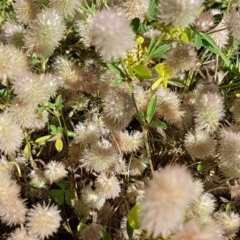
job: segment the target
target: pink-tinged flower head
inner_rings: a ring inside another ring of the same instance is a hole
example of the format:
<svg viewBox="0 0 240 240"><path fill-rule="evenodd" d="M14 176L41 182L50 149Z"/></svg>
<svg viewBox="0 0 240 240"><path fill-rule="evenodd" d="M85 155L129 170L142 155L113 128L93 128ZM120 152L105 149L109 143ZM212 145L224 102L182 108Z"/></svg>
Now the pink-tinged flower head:
<svg viewBox="0 0 240 240"><path fill-rule="evenodd" d="M6 199L5 197L5 202L3 201L1 202L0 200L0 218L2 221L10 226L24 223L26 219L26 216L27 208L26 208L24 200L21 199L17 196L16 196L9 194L9 195ZM12 191L12 189L8 189L8 191Z"/></svg>
<svg viewBox="0 0 240 240"><path fill-rule="evenodd" d="M50 0L49 3L52 8L55 9L65 17L71 16L72 17L74 16L76 12L78 7L79 7L82 1L83 0L60 0L62 1L56 0Z"/></svg>
<svg viewBox="0 0 240 240"><path fill-rule="evenodd" d="M238 9L232 8L229 12L226 17L226 25L229 30L231 34L236 40L240 41L240 13Z"/></svg>
<svg viewBox="0 0 240 240"><path fill-rule="evenodd" d="M173 71L177 73L177 72L186 71L191 69L195 67L197 62L197 54L195 50L193 45L182 43L177 43L166 55L166 61L165 61L173 70Z"/></svg>
<svg viewBox="0 0 240 240"><path fill-rule="evenodd" d="M94 144L91 148L90 150L86 150L81 160L79 161L83 164L81 165L87 169L85 170L93 170L97 172L103 172L107 170L113 166L115 164L116 164L118 158L118 154L115 149L114 147L110 147L104 148L98 145L99 144Z"/></svg>
<svg viewBox="0 0 240 240"><path fill-rule="evenodd" d="M140 149L143 145L144 144L143 139L143 133L138 131L134 131L130 133L128 131L124 131L122 132L116 132L114 136L118 144L118 145L122 152L127 153L134 152Z"/></svg>
<svg viewBox="0 0 240 240"><path fill-rule="evenodd" d="M154 175L153 179L150 181L149 185L146 189L145 194L141 203L140 209L139 220L142 228L146 229L149 234L152 234L153 238L155 238L161 234L164 238L168 235L178 227L181 223L183 221L184 215L188 205L192 202L193 184L193 180L191 175L185 167L176 165L171 166L169 165Z"/></svg>
<svg viewBox="0 0 240 240"><path fill-rule="evenodd" d="M3 173L1 171L0 176L0 219L5 223L11 226L13 225L22 224L25 222L26 214L27 210L23 199L19 198L20 191L20 187L15 181L11 179L9 174Z"/></svg>
<svg viewBox="0 0 240 240"><path fill-rule="evenodd" d="M205 11L207 12L202 12L196 20L195 23L195 27L198 29L196 30L203 31L208 31L213 25L214 24L213 17L212 13L209 11Z"/></svg>
<svg viewBox="0 0 240 240"><path fill-rule="evenodd" d="M125 11L129 18L131 20L135 18L139 18L142 22L147 13L150 1L151 0L127 0L122 3L123 10Z"/></svg>
<svg viewBox="0 0 240 240"><path fill-rule="evenodd" d="M164 89L163 87L159 87L156 93L156 94L158 98L158 103L156 111L156 115L163 117L165 120L172 124L174 124L179 123L184 115L184 113L181 109L180 107L181 105L181 101L177 93L174 92L168 89Z"/></svg>
<svg viewBox="0 0 240 240"><path fill-rule="evenodd" d="M225 130L222 135L220 142L219 152L220 154L220 167L226 176L231 177L239 177L240 175L240 133L235 131L229 130Z"/></svg>
<svg viewBox="0 0 240 240"><path fill-rule="evenodd" d="M201 130L205 130L206 132L210 133L216 130L219 124L219 121L223 118L224 114L224 105L222 97L217 93L209 92L200 95L198 101L195 106L195 121L197 129Z"/></svg>
<svg viewBox="0 0 240 240"><path fill-rule="evenodd" d="M215 143L214 139L207 133L204 131L196 131L194 134L190 132L188 132L185 136L184 144L191 157L196 158L203 158L207 157L213 153L214 153Z"/></svg>
<svg viewBox="0 0 240 240"><path fill-rule="evenodd" d="M222 233L220 229L217 226L213 225L200 225L196 222L193 220L184 224L182 228L177 232L173 239L174 240L219 240L224 240L223 236L222 238Z"/></svg>
<svg viewBox="0 0 240 240"><path fill-rule="evenodd" d="M76 22L76 30L84 46L87 48L91 46L92 38L91 26L92 26L93 17L92 15L87 15L86 18L87 19L79 20Z"/></svg>
<svg viewBox="0 0 240 240"><path fill-rule="evenodd" d="M60 212L57 207L58 206L52 205L50 206L45 204L41 205L39 203L35 206L33 206L33 208L29 210L28 215L28 219L27 226L29 234L35 235L39 237L40 239L44 239L47 238L57 232L58 228L59 228L61 219Z"/></svg>
<svg viewBox="0 0 240 240"><path fill-rule="evenodd" d="M18 100L23 103L28 104L29 102L33 104L36 104L48 102L49 98L54 95L58 87L58 85L56 79L53 75L47 74L38 75L30 72L27 72L22 75L17 76L13 82L13 88L14 92L17 96Z"/></svg>
<svg viewBox="0 0 240 240"><path fill-rule="evenodd" d="M11 116L9 113L5 112L1 114L0 115L0 150L6 154L14 154L21 146L23 138L23 132L21 128L20 127Z"/></svg>
<svg viewBox="0 0 240 240"><path fill-rule="evenodd" d="M96 48L99 52L102 57L106 60L116 60L122 58L126 56L126 52L132 49L134 45L134 34L130 26L129 22L124 14L117 12L113 10L102 10L96 13L93 19L92 30L92 43Z"/></svg>
<svg viewBox="0 0 240 240"><path fill-rule="evenodd" d="M20 48L20 47L24 46L24 38L25 30L23 26L19 24L13 22L7 21L3 24L3 32L4 38L6 41L7 42L14 45L15 46Z"/></svg>
<svg viewBox="0 0 240 240"><path fill-rule="evenodd" d="M36 9L35 8L32 0L15 0L13 3L13 8L16 15L16 17L19 23L26 24L30 21L35 18L36 13Z"/></svg>
<svg viewBox="0 0 240 240"><path fill-rule="evenodd" d="M194 22L197 16L199 15L203 0L160 0L159 6L158 9L159 17L160 21L165 23L166 24L171 24L174 26L179 26L186 27Z"/></svg>
<svg viewBox="0 0 240 240"><path fill-rule="evenodd" d="M112 89L104 99L105 104L105 108L103 114L103 120L105 124L109 129L114 130L121 130L128 126L135 112L133 102L131 96L128 92L121 89Z"/></svg>
<svg viewBox="0 0 240 240"><path fill-rule="evenodd" d="M24 71L27 71L29 68L28 64L27 57L22 51L11 45L4 45L0 43L0 80L4 81L3 83L5 82L7 78L13 79L16 76Z"/></svg>
<svg viewBox="0 0 240 240"><path fill-rule="evenodd" d="M20 228L16 228L7 239L8 240L39 240L36 236L30 235L28 234L26 229L22 227Z"/></svg>
<svg viewBox="0 0 240 240"><path fill-rule="evenodd" d="M219 48L223 48L226 47L229 41L229 31L226 25L226 20L224 17L211 31L210 35L214 40Z"/></svg>
<svg viewBox="0 0 240 240"><path fill-rule="evenodd" d="M66 27L65 26L62 18L59 14L55 9L49 9L51 8L43 10L37 14L37 17L31 22L30 27L27 32L25 36L25 45L28 49L28 51L34 53L39 56L48 57L52 55L54 50L59 45L59 41L62 39Z"/></svg>
<svg viewBox="0 0 240 240"><path fill-rule="evenodd" d="M11 104L11 105L8 109L8 111L12 118L24 129L24 128L38 130L44 128L48 120L48 113L46 110L39 112L37 110L37 106L35 103L31 102L26 103L19 101L15 102L17 103Z"/></svg>

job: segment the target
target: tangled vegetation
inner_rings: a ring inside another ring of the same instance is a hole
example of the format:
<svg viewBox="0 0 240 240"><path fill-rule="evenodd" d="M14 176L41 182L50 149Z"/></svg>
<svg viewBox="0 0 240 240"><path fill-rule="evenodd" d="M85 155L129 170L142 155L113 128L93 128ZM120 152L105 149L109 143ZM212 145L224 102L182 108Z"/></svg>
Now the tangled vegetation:
<svg viewBox="0 0 240 240"><path fill-rule="evenodd" d="M0 226L0 235L2 240L41 240L45 239L62 240L227 240L238 239L240 223L240 68L238 59L240 36L240 2L236 0L213 1L209 0L94 0L1 0L0 5Z"/></svg>

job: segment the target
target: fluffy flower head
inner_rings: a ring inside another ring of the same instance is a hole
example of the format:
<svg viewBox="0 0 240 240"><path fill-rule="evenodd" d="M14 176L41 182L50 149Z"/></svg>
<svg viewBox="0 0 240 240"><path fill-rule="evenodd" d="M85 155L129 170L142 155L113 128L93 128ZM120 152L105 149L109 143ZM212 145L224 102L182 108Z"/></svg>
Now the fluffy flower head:
<svg viewBox="0 0 240 240"><path fill-rule="evenodd" d="M231 34L236 40L240 41L240 14L239 10L232 8L229 12L226 18L226 24Z"/></svg>
<svg viewBox="0 0 240 240"><path fill-rule="evenodd" d="M165 236L165 237L178 227L178 226L183 220L184 214L187 207L192 200L193 180L191 175L185 167L176 165L171 167L170 165L159 171L161 172L156 173L146 189L145 194L140 207L140 212L139 219L141 226L147 230L149 234L152 234L154 238L160 235Z"/></svg>
<svg viewBox="0 0 240 240"><path fill-rule="evenodd" d="M56 78L52 76L54 75L46 74L39 75L29 72L27 72L22 75L20 75L14 80L13 85L14 92L17 96L18 99L22 102L28 104L29 102L33 104L37 104L41 103L46 102L49 100L50 96L54 95L55 91L56 91L58 86L56 80Z"/></svg>
<svg viewBox="0 0 240 240"><path fill-rule="evenodd" d="M183 43L177 43L166 55L166 63L176 72L189 70L195 67L197 62L197 54L192 45Z"/></svg>
<svg viewBox="0 0 240 240"><path fill-rule="evenodd" d="M126 0L128 1L124 1L122 5L124 10L128 16L130 20L135 18L139 18L142 22L148 10L149 4L150 1L148 0Z"/></svg>
<svg viewBox="0 0 240 240"><path fill-rule="evenodd" d="M97 209L101 209L103 206L105 202L105 198L101 195L97 193L89 187L85 187L82 191L82 199L85 205L89 208Z"/></svg>
<svg viewBox="0 0 240 240"><path fill-rule="evenodd" d="M210 155L214 152L215 144L215 143L211 136L207 133L203 131L196 131L196 133L194 134L190 132L187 133L185 137L184 144L187 150L193 158L204 158Z"/></svg>
<svg viewBox="0 0 240 240"><path fill-rule="evenodd" d="M224 235L229 239L234 239L235 235L239 230L240 226L240 218L239 214L232 212L216 212L214 215L214 217L217 222L221 227L224 232Z"/></svg>
<svg viewBox="0 0 240 240"><path fill-rule="evenodd" d="M184 114L180 107L181 102L179 97L176 92L171 91L168 89L164 89L163 87L159 87L156 93L158 98L158 103L156 111L156 114L160 116L164 117L164 119L170 123L174 124L180 122Z"/></svg>
<svg viewBox="0 0 240 240"><path fill-rule="evenodd" d="M160 0L158 11L160 20L166 24L171 24L174 26L179 26L186 27L194 22L196 18L200 12L200 9L202 5L203 0Z"/></svg>
<svg viewBox="0 0 240 240"><path fill-rule="evenodd" d="M61 218L60 213L57 207L58 206L52 205L50 206L45 204L41 205L39 203L31 209L28 213L28 219L27 226L29 234L35 235L39 237L41 239L47 238L52 235L56 232L60 225Z"/></svg>
<svg viewBox="0 0 240 240"><path fill-rule="evenodd" d="M99 175L95 183L96 188L96 192L100 195L107 199L112 199L118 196L119 196L120 190L120 184L117 178L113 175L109 177L104 173L103 173Z"/></svg>
<svg viewBox="0 0 240 240"><path fill-rule="evenodd" d="M59 14L55 9L46 9L37 14L37 17L32 22L28 31L25 36L25 44L29 51L34 53L38 55L38 56L47 57L51 56L54 50L59 44L59 42L62 38L65 30L65 26L62 18Z"/></svg>
<svg viewBox="0 0 240 240"><path fill-rule="evenodd" d="M81 2L81 0L60 0L62 1L56 0L50 0L50 6L54 9L55 9L65 17L70 16L74 16L75 13Z"/></svg>
<svg viewBox="0 0 240 240"><path fill-rule="evenodd" d="M33 1L31 0L17 0L13 2L13 8L16 15L16 17L19 23L26 24L34 18L36 14L36 9L34 7Z"/></svg>
<svg viewBox="0 0 240 240"><path fill-rule="evenodd" d="M40 240L35 236L30 236L27 232L27 230L25 228L21 227L22 228L18 228L14 230L15 231L11 233L10 237L7 238L7 240Z"/></svg>
<svg viewBox="0 0 240 240"><path fill-rule="evenodd" d="M103 114L103 119L105 124L109 129L116 130L121 130L125 128L130 122L135 112L133 102L131 97L129 93L123 90L119 89L111 89L105 99L104 98L105 104L105 108Z"/></svg>
<svg viewBox="0 0 240 240"><path fill-rule="evenodd" d="M199 224L192 220L183 225L182 229L179 231L177 233L174 237L173 240L217 240L223 240L222 236L221 235L221 231L215 226L214 225L204 226L199 225Z"/></svg>
<svg viewBox="0 0 240 240"><path fill-rule="evenodd" d="M240 175L240 133L230 130L225 130L222 135L222 137L220 141L219 154L220 152L220 167L225 174L226 175L230 177L239 177Z"/></svg>
<svg viewBox="0 0 240 240"><path fill-rule="evenodd" d="M122 132L116 132L115 137L116 140L120 149L125 153L133 152L138 150L139 149L143 146L143 135L141 132L137 131L132 132L130 133L126 131Z"/></svg>
<svg viewBox="0 0 240 240"><path fill-rule="evenodd" d="M44 172L44 174L46 177L50 182L51 183L55 182L67 176L67 172L63 163L62 162L50 161L46 166Z"/></svg>
<svg viewBox="0 0 240 240"><path fill-rule="evenodd" d="M0 44L0 79L4 81L5 82L7 78L13 79L16 76L24 71L29 70L27 58L22 51L11 45L6 45Z"/></svg>
<svg viewBox="0 0 240 240"><path fill-rule="evenodd" d="M223 118L224 114L224 106L222 97L217 93L209 92L208 92L200 96L199 97L199 101L197 101L195 108L195 120L197 128L197 129L201 130L205 130L205 131L210 133L216 130L219 124L219 121Z"/></svg>
<svg viewBox="0 0 240 240"><path fill-rule="evenodd" d="M186 217L189 219L194 219L201 224L205 224L211 221L211 215L214 211L216 206L215 201L215 199L213 195L209 193L203 193L199 198L194 201L188 209L187 212Z"/></svg>
<svg viewBox="0 0 240 240"><path fill-rule="evenodd" d="M92 43L96 48L105 60L112 60L110 59L116 60L120 58L125 57L127 51L132 49L134 45L134 34L125 15L121 13L117 12L113 10L102 10L96 13L93 19L92 30Z"/></svg>
<svg viewBox="0 0 240 240"><path fill-rule="evenodd" d="M12 22L6 21L3 26L3 31L4 37L8 43L12 44L17 47L22 47L24 44L24 38L25 30L23 26L19 24Z"/></svg>
<svg viewBox="0 0 240 240"><path fill-rule="evenodd" d="M0 115L0 150L4 152L6 154L14 154L21 146L23 138L23 133L21 128L20 127L14 120L9 113L5 112Z"/></svg>

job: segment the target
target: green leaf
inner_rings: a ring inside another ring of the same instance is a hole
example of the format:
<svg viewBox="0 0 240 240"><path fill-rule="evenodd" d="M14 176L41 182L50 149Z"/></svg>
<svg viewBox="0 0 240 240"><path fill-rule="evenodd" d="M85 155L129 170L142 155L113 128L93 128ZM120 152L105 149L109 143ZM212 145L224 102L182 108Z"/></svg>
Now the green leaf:
<svg viewBox="0 0 240 240"><path fill-rule="evenodd" d="M129 239L132 239L134 230L129 224L129 223L127 220L126 227L126 228Z"/></svg>
<svg viewBox="0 0 240 240"><path fill-rule="evenodd" d="M100 232L101 239L106 240L111 240L111 238L109 234L108 234L103 228Z"/></svg>
<svg viewBox="0 0 240 240"><path fill-rule="evenodd" d="M165 130L166 128L167 130L167 126L166 123L165 123L161 121L157 121L155 122L151 122L149 125L150 127L155 128L161 128Z"/></svg>
<svg viewBox="0 0 240 240"><path fill-rule="evenodd" d="M112 81L111 84L112 87L118 86L122 84L123 82L123 80L121 79L116 79Z"/></svg>
<svg viewBox="0 0 240 240"><path fill-rule="evenodd" d="M139 207L140 209L139 203L136 203L132 209L128 212L127 216L127 220L129 224L132 229L138 229L139 227L138 219L139 211Z"/></svg>
<svg viewBox="0 0 240 240"><path fill-rule="evenodd" d="M67 204L71 206L72 202L71 202L75 197L74 191L71 189L66 189L64 193L65 193L65 200Z"/></svg>
<svg viewBox="0 0 240 240"><path fill-rule="evenodd" d="M137 120L138 120L141 125L143 125L145 121L145 117L144 112L140 111L137 115L136 113L136 116L135 116Z"/></svg>
<svg viewBox="0 0 240 240"><path fill-rule="evenodd" d="M229 59L216 44L214 40L207 34L203 32L200 32L199 35L201 36L203 44L208 50L215 54L218 54L224 62L225 64L237 78L240 78L240 74L238 70L235 66Z"/></svg>
<svg viewBox="0 0 240 240"><path fill-rule="evenodd" d="M74 137L75 135L75 133L73 131L67 130L67 133L68 137Z"/></svg>
<svg viewBox="0 0 240 240"><path fill-rule="evenodd" d="M192 32L191 31L186 29L181 35L181 40L185 43L190 43L192 38Z"/></svg>
<svg viewBox="0 0 240 240"><path fill-rule="evenodd" d="M175 86L181 88L182 88L186 87L184 83L182 81L174 79L169 79L168 82L169 85Z"/></svg>
<svg viewBox="0 0 240 240"><path fill-rule="evenodd" d="M69 183L68 182L63 180L63 181L56 182L55 184L62 189L65 189L69 187Z"/></svg>
<svg viewBox="0 0 240 240"><path fill-rule="evenodd" d="M57 133L57 127L54 125L50 125L51 133L52 135L56 135Z"/></svg>
<svg viewBox="0 0 240 240"><path fill-rule="evenodd" d="M164 56L165 52L169 50L170 49L170 45L168 44L164 44L160 46L154 50L149 53L149 57L154 58L162 58Z"/></svg>
<svg viewBox="0 0 240 240"><path fill-rule="evenodd" d="M132 28L135 33L139 30L140 24L140 19L138 18L134 18L131 22L131 24Z"/></svg>
<svg viewBox="0 0 240 240"><path fill-rule="evenodd" d="M29 156L31 152L31 145L28 141L27 144L25 146L23 151L26 156Z"/></svg>
<svg viewBox="0 0 240 240"><path fill-rule="evenodd" d="M150 0L149 6L147 14L148 19L151 20L155 20L157 17L157 10L156 12L158 0Z"/></svg>
<svg viewBox="0 0 240 240"><path fill-rule="evenodd" d="M58 138L55 142L55 147L58 152L61 152L63 148L63 142L61 138Z"/></svg>
<svg viewBox="0 0 240 240"><path fill-rule="evenodd" d="M60 107L62 103L62 96L60 95L58 95L55 102L58 107Z"/></svg>
<svg viewBox="0 0 240 240"><path fill-rule="evenodd" d="M64 192L66 192L62 189L51 189L53 190L49 190L49 194L52 199L60 206L64 204Z"/></svg>
<svg viewBox="0 0 240 240"><path fill-rule="evenodd" d="M150 123L155 113L157 105L157 96L155 93L151 98L149 103L148 105L146 119L148 123Z"/></svg>
<svg viewBox="0 0 240 240"><path fill-rule="evenodd" d="M231 202L227 203L225 207L225 211L229 212L233 211L233 206Z"/></svg>
<svg viewBox="0 0 240 240"><path fill-rule="evenodd" d="M108 68L114 73L119 76L123 76L124 75L121 69L116 66L115 65L111 63L107 63Z"/></svg>
<svg viewBox="0 0 240 240"><path fill-rule="evenodd" d="M152 74L148 68L142 65L138 65L132 68L134 69L132 69L139 77L144 78L151 78L152 76Z"/></svg>
<svg viewBox="0 0 240 240"><path fill-rule="evenodd" d="M195 46L198 51L203 45L202 40L202 39L197 33L195 36Z"/></svg>
<svg viewBox="0 0 240 240"><path fill-rule="evenodd" d="M42 137L36 139L35 142L39 144L40 145L44 145L48 139L49 139L53 136L51 135L46 135Z"/></svg>

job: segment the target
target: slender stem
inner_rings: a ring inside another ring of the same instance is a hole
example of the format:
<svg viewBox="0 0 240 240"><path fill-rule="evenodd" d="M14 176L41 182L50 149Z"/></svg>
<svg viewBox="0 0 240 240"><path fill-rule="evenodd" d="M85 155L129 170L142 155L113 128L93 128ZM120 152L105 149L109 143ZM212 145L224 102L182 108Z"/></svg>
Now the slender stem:
<svg viewBox="0 0 240 240"><path fill-rule="evenodd" d="M143 129L144 137L144 141L146 148L148 161L149 161L150 168L152 176L153 176L154 172L154 170L151 158L151 152L148 136L148 130L142 127Z"/></svg>
<svg viewBox="0 0 240 240"><path fill-rule="evenodd" d="M148 133L148 129L147 125L144 118L144 121L142 121L140 113L136 104L135 97L134 98L134 94L132 91L132 97L133 103L137 113L138 117L140 121L141 126L143 131L144 137L144 143L146 148L148 161L149 161L150 168L152 176L153 176L154 172L154 170L151 158L151 150L149 142Z"/></svg>

